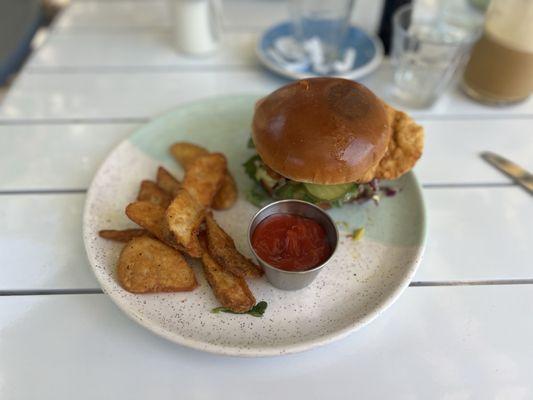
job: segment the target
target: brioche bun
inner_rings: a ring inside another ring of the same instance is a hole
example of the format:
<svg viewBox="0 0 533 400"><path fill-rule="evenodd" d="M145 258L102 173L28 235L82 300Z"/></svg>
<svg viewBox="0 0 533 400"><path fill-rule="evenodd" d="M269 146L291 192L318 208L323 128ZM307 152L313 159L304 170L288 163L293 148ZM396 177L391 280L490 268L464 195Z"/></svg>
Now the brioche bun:
<svg viewBox="0 0 533 400"><path fill-rule="evenodd" d="M289 83L257 102L252 124L252 135L257 152L267 166L283 176L296 181L320 184L338 184L363 181L368 171L373 170L384 156L391 137L391 131L385 108L381 100L363 85L349 80L337 78L313 78Z"/></svg>

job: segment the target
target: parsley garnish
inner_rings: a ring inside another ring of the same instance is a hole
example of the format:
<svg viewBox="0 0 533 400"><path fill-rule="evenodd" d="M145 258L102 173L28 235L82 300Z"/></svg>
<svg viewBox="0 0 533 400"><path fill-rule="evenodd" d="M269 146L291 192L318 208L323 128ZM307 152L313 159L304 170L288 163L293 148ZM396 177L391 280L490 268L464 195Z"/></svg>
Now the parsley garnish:
<svg viewBox="0 0 533 400"><path fill-rule="evenodd" d="M218 313L222 312L236 314L246 314L251 315L255 317L262 317L267 307L267 302L263 301L261 301L254 306L249 310L243 313L239 313L232 310L226 307L218 307L213 309L211 313Z"/></svg>

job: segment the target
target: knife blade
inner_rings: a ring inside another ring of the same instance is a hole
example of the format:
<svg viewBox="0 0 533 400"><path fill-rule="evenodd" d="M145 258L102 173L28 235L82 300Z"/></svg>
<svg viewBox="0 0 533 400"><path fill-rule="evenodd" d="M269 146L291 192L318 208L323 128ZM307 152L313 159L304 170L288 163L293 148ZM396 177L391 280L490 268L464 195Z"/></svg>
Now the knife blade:
<svg viewBox="0 0 533 400"><path fill-rule="evenodd" d="M481 153L481 157L490 164L502 172L524 188L529 194L533 195L533 174L530 173L523 168L511 161L495 153L486 151Z"/></svg>

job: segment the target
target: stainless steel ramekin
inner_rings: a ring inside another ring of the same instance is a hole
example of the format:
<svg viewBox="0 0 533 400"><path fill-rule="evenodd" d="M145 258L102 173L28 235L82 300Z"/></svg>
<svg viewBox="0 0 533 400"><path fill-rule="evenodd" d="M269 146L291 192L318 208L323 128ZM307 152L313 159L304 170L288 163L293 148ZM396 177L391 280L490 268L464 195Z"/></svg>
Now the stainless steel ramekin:
<svg viewBox="0 0 533 400"><path fill-rule="evenodd" d="M332 258L337 248L339 237L338 231L334 222L326 212L317 206L307 202L299 200L282 200L269 204L258 211L252 219L248 229L248 243L255 257L264 270L267 278L274 287L285 290L296 290L301 289L307 286L314 280L321 270ZM331 247L331 254L325 262L309 270L303 271L288 271L280 269L269 264L259 257L252 245L252 236L258 224L268 217L275 214L291 214L309 218L319 223L324 229L326 233L326 237Z"/></svg>

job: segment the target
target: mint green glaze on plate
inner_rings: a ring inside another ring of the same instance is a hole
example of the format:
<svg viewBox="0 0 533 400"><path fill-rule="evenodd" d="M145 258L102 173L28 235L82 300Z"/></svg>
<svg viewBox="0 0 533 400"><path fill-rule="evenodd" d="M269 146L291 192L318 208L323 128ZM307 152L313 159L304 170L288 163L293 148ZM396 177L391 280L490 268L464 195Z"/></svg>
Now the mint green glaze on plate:
<svg viewBox="0 0 533 400"><path fill-rule="evenodd" d="M252 184L241 166L254 152L246 147L249 137L254 105L261 96L240 96L218 97L191 103L163 115L136 131L129 139L134 145L151 157L166 165L175 164L168 152L168 145L177 141L189 141L200 144L210 150L223 152L227 158L232 172L236 179L242 195ZM339 230L351 231L364 225L366 236L384 244L401 245L419 245L423 242L425 222L423 200L417 180L411 172L397 180L383 184L401 189L396 196L389 198L383 196L379 206L369 203L363 205L351 204L329 211L334 219L339 222Z"/></svg>
<svg viewBox="0 0 533 400"><path fill-rule="evenodd" d="M169 144L179 141L188 141L199 144L211 151L218 151L224 153L240 187L249 183L240 166L253 152L245 146L250 135L250 129L254 105L261 96L228 96L208 99L190 103L159 117L137 130L129 139L134 145L151 157L165 163L175 164L168 152Z"/></svg>

